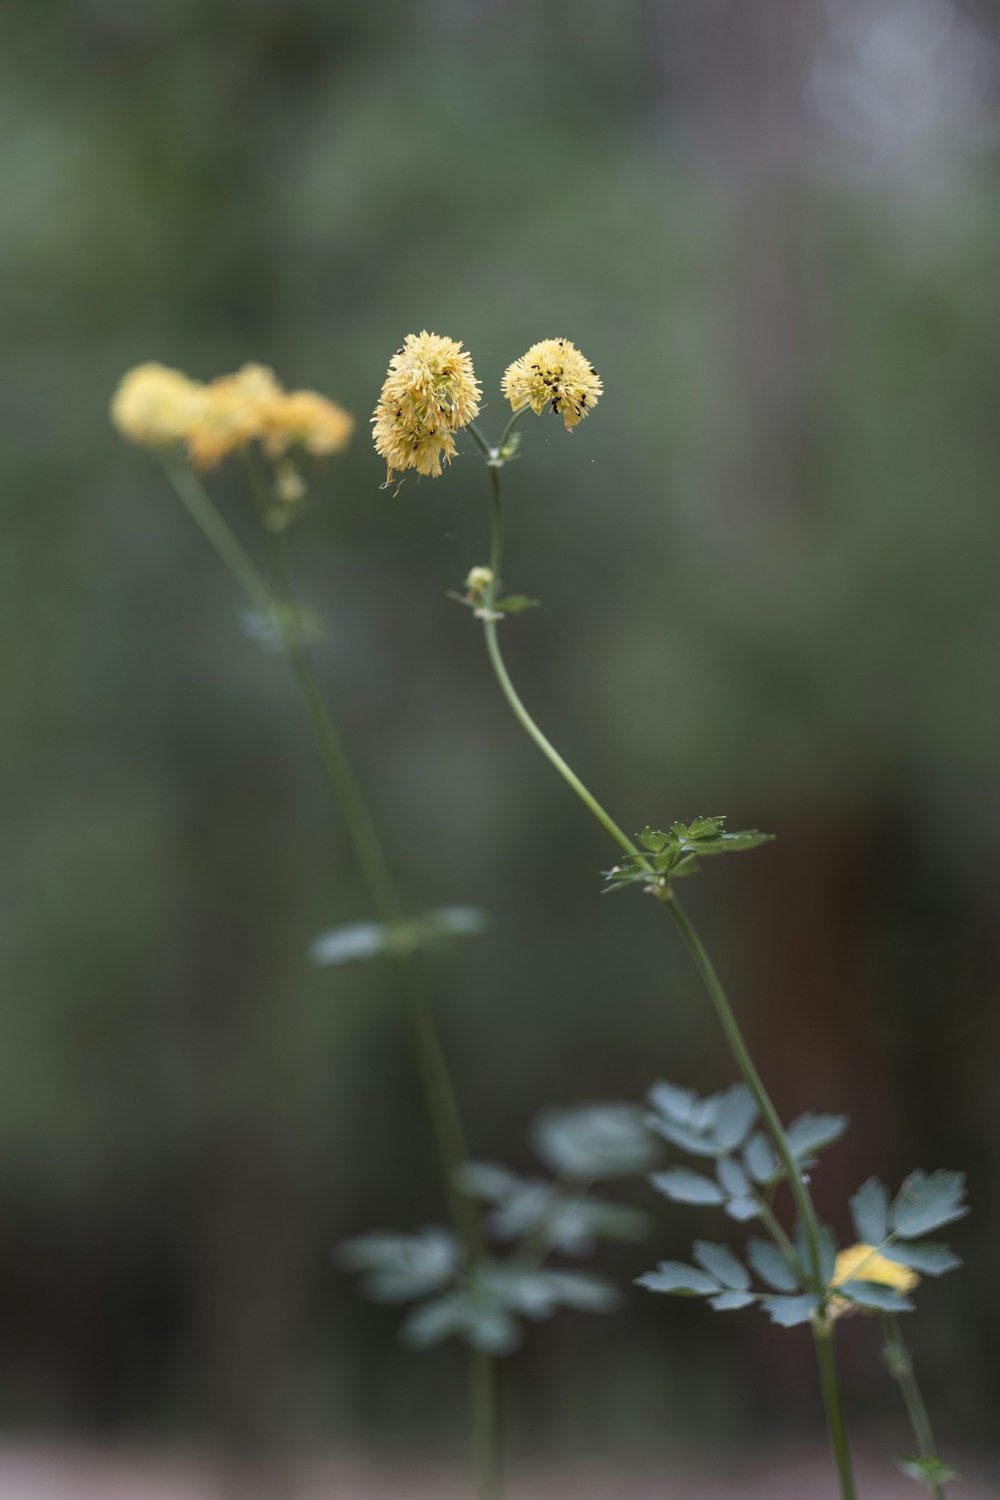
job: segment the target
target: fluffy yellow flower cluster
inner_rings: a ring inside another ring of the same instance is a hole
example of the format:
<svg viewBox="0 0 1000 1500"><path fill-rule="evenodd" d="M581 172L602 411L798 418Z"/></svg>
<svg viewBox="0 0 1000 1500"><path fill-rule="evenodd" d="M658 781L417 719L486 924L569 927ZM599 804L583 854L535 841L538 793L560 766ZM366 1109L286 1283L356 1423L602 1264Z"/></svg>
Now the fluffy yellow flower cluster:
<svg viewBox="0 0 1000 1500"><path fill-rule="evenodd" d="M560 338L543 340L532 345L527 352L508 367L502 379L502 390L515 412L528 407L540 415L549 404L553 412L563 416L566 429L571 431L594 406L603 392L603 385L592 365L570 341Z"/></svg>
<svg viewBox="0 0 1000 1500"><path fill-rule="evenodd" d="M912 1270L880 1254L870 1245L860 1243L843 1250L837 1256L833 1273L829 1284L831 1289L835 1289L856 1278L877 1283L904 1295L913 1290L919 1283L919 1275ZM853 1305L842 1298L833 1298L830 1305L833 1314L842 1314L854 1310Z"/></svg>
<svg viewBox="0 0 1000 1500"><path fill-rule="evenodd" d="M409 335L393 357L372 419L375 450L387 463L387 484L395 473L414 467L421 475L438 476L442 473L442 460L449 463L455 454L454 434L478 415L480 390L469 353L463 349L460 342L425 331Z"/></svg>
<svg viewBox="0 0 1000 1500"><path fill-rule="evenodd" d="M194 466L204 472L215 467L227 456L257 440L270 460L278 460L292 448L322 457L345 447L354 426L353 418L339 406L313 391L284 391L269 368L249 363L236 373L205 383L195 381L180 372L155 363L145 363L126 373L110 404L112 421L125 438L142 446L160 448L184 444Z"/></svg>

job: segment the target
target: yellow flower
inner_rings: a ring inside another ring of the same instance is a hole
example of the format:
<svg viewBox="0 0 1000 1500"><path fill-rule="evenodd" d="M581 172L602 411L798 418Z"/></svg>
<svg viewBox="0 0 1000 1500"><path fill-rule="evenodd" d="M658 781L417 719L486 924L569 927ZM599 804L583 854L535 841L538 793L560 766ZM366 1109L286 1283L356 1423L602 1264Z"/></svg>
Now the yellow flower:
<svg viewBox="0 0 1000 1500"><path fill-rule="evenodd" d="M354 419L338 405L313 390L301 390L276 395L267 406L264 414L263 443L265 451L270 458L277 458L290 447L301 447L314 456L324 456L338 452L346 446L354 427Z"/></svg>
<svg viewBox="0 0 1000 1500"><path fill-rule="evenodd" d="M123 436L138 445L156 448L178 443L186 439L204 387L179 371L155 362L147 362L131 369L122 379L111 401L111 419Z"/></svg>
<svg viewBox="0 0 1000 1500"><path fill-rule="evenodd" d="M596 404L603 391L603 385L594 368L574 345L566 339L546 339L532 345L526 353L508 367L502 379L502 391L516 412L529 406L540 415L548 403L552 411L563 416L566 429L571 430Z"/></svg>
<svg viewBox="0 0 1000 1500"><path fill-rule="evenodd" d="M372 419L374 447L387 464L387 484L395 473L414 467L419 474L435 477L442 473L442 460L450 462L456 452L453 434L478 416L480 390L469 353L463 349L460 342L425 331L409 335L393 357Z"/></svg>
<svg viewBox="0 0 1000 1500"><path fill-rule="evenodd" d="M913 1290L919 1283L920 1277L916 1272L879 1254L872 1246L860 1243L840 1251L837 1257L833 1274L829 1284L831 1289L835 1289L855 1279L877 1283L904 1295ZM835 1315L841 1315L854 1310L854 1306L843 1298L835 1297L830 1301L830 1311Z"/></svg>
<svg viewBox="0 0 1000 1500"><path fill-rule="evenodd" d="M465 587L470 595L480 595L494 582L494 574L492 569L486 566L479 565L473 567L469 572L465 581Z"/></svg>
<svg viewBox="0 0 1000 1500"><path fill-rule="evenodd" d="M187 435L188 452L194 467L203 471L214 468L231 453L244 447L252 440L262 438L272 406L283 394L270 368L255 364L246 364L236 374L218 377L202 389L195 414Z"/></svg>

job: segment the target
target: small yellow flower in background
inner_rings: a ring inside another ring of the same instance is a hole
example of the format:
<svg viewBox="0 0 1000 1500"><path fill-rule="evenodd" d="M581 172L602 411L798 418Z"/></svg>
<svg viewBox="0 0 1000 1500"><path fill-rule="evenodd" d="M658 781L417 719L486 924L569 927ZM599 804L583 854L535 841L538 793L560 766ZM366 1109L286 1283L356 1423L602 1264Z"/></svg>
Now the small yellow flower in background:
<svg viewBox="0 0 1000 1500"><path fill-rule="evenodd" d="M480 390L469 353L463 349L460 342L425 331L407 336L402 347L392 358L372 420L374 448L387 464L387 484L395 473L414 467L419 474L436 477L442 473L442 460L449 463L455 454L454 434L478 416Z"/></svg>
<svg viewBox="0 0 1000 1500"><path fill-rule="evenodd" d="M574 345L566 339L546 339L532 345L526 353L508 367L502 379L502 391L516 413L528 406L537 414L541 414L546 405L563 417L566 429L571 430L596 404L603 391L603 385L594 368Z"/></svg>
<svg viewBox="0 0 1000 1500"><path fill-rule="evenodd" d="M903 1295L911 1291L919 1284L920 1278L916 1272L879 1254L873 1247L865 1244L857 1244L841 1251L837 1256L833 1274L829 1283L831 1290L840 1287L854 1279L873 1282L891 1289ZM842 1298L832 1298L829 1309L835 1316L856 1310L855 1306Z"/></svg>
<svg viewBox="0 0 1000 1500"><path fill-rule="evenodd" d="M263 417L263 446L269 457L277 458L290 447L301 447L313 456L326 456L340 451L347 445L354 428L354 419L338 405L313 390L301 390L276 395L266 406Z"/></svg>
<svg viewBox="0 0 1000 1500"><path fill-rule="evenodd" d="M256 364L246 364L236 374L219 377L203 388L187 437L188 452L194 467L204 472L213 468L232 453L248 445L252 440L263 438L269 411L283 394L270 368Z"/></svg>
<svg viewBox="0 0 1000 1500"><path fill-rule="evenodd" d="M157 448L179 443L186 439L204 387L179 371L155 362L148 362L132 368L122 379L111 401L111 420L124 438L141 446Z"/></svg>

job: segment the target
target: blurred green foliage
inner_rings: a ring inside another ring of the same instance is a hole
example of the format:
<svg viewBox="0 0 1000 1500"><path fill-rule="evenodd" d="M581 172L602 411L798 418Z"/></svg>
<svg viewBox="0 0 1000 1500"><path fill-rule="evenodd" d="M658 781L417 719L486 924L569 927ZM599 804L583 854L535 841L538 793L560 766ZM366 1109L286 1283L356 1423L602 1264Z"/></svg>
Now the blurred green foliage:
<svg viewBox="0 0 1000 1500"><path fill-rule="evenodd" d="M155 357L203 378L258 358L290 385L316 385L358 414L358 440L316 480L317 507L291 539L304 592L331 622L319 663L385 828L412 911L460 903L490 910L490 935L426 963L477 1155L524 1163L525 1122L542 1104L640 1096L658 1073L723 1088L732 1073L694 977L642 900L599 900L608 848L505 714L472 623L444 597L486 553L485 474L469 453L442 479L386 493L364 424L400 336L426 326L466 341L486 390L485 429L501 426L501 370L535 338L566 334L598 365L607 394L571 438L554 419L527 420L509 494L507 585L545 603L502 629L523 696L629 831L719 809L778 840L701 883L695 898L782 1111L846 1109L853 1127L817 1183L821 1208L846 1230L847 1194L870 1171L894 1181L915 1161L969 1169L974 1215L955 1237L970 1271L922 1294L916 1353L948 1440L974 1437L995 1399L1000 1304L976 1271L996 1231L996 910L1000 510L997 503L995 146L957 117L887 153L836 131L815 109L809 83L838 8L705 5L309 0L60 0L4 10L0 132L5 524L0 1029L0 1172L4 1190L0 1402L9 1422L173 1426L230 1437L436 1431L451 1421L462 1371L454 1350L433 1352L433 1383L328 1259L333 1243L375 1223L414 1227L441 1217L439 1189L387 968L313 968L307 948L320 930L370 916L280 662L240 630L240 601L146 455L125 449L107 424L107 400L123 369ZM542 1328L514 1363L514 1421L527 1441L656 1444L723 1418L734 1441L767 1424L816 1422L805 1349L762 1328L634 1294L624 1315ZM856 1412L896 1414L860 1325L845 1342ZM616 1248L602 1269L624 1285L648 1262L647 1249ZM213 485L234 524L253 540L235 472ZM662 1211L661 1253L686 1251L691 1215Z"/></svg>

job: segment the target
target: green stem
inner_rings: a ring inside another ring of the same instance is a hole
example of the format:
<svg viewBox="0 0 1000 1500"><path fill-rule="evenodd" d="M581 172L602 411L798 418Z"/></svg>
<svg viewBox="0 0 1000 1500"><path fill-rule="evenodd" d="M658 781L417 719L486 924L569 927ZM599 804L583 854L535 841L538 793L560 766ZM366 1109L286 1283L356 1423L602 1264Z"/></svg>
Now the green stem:
<svg viewBox="0 0 1000 1500"><path fill-rule="evenodd" d="M837 1365L832 1321L828 1319L813 1319L813 1330L827 1425L842 1494L845 1500L854 1500L856 1493L849 1444L844 1417L840 1382Z"/></svg>
<svg viewBox="0 0 1000 1500"><path fill-rule="evenodd" d="M499 1500L503 1492L503 1427L499 1361L482 1351L473 1350L471 1356L472 1440L472 1465L475 1488L475 1500Z"/></svg>
<svg viewBox="0 0 1000 1500"><path fill-rule="evenodd" d="M916 1377L909 1351L904 1341L896 1313L885 1313L882 1318L886 1339L884 1354L890 1374L898 1383L917 1444L918 1456L923 1460L941 1463L929 1417ZM942 1483L930 1478L927 1483L934 1500L946 1500L946 1493Z"/></svg>
<svg viewBox="0 0 1000 1500"><path fill-rule="evenodd" d="M239 540L225 521L189 467L178 460L169 458L164 460L167 477L192 518L237 582L267 618L273 615L273 602L270 591L262 575Z"/></svg>
<svg viewBox="0 0 1000 1500"><path fill-rule="evenodd" d="M821 1296L827 1291L823 1275L819 1224L812 1201L778 1115L749 1052L728 997L701 940L670 891L657 895L672 917L709 994L732 1055L754 1099L784 1169L803 1225L808 1251L808 1281L812 1291ZM489 616L502 557L502 514L499 466L490 461L492 516L491 566L495 575L483 621L487 652L502 693L525 731L613 840L629 855L641 857L641 852L558 753L526 709L508 674L499 644L496 619ZM827 1320L815 1320L814 1329L828 1427L839 1474L843 1500L854 1500L855 1493L840 1390L832 1342L832 1327ZM477 435L477 441L492 455L494 451Z"/></svg>

